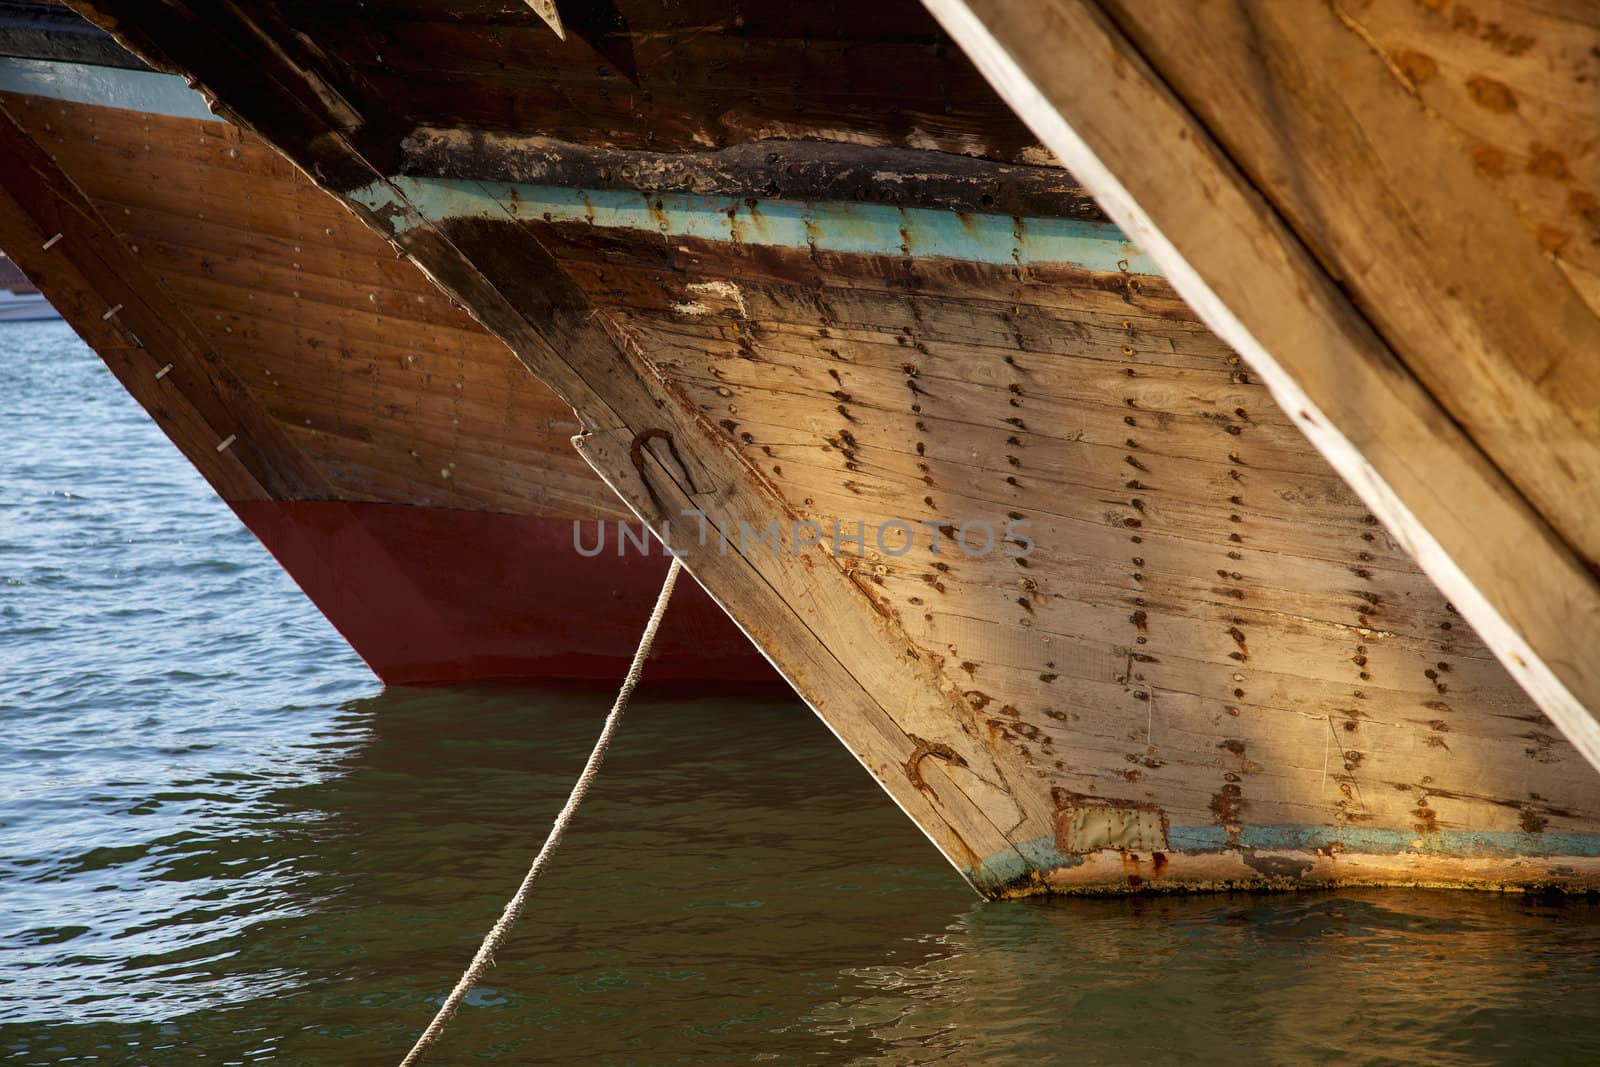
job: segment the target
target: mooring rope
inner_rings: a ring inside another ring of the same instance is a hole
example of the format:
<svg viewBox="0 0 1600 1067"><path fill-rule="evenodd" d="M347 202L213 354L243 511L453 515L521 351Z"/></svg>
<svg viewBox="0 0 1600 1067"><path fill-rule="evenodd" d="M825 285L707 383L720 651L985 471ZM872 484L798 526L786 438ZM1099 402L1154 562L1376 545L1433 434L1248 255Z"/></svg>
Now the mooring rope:
<svg viewBox="0 0 1600 1067"><path fill-rule="evenodd" d="M493 955L501 946L521 914L535 881L548 865L576 811L588 792L597 774L624 710L640 678L681 569L681 562L675 557L671 564L628 671L586 764L528 872L454 988L431 1022L401 1063L401 1067L417 1064L438 1038L463 1001L493 962Z"/></svg>

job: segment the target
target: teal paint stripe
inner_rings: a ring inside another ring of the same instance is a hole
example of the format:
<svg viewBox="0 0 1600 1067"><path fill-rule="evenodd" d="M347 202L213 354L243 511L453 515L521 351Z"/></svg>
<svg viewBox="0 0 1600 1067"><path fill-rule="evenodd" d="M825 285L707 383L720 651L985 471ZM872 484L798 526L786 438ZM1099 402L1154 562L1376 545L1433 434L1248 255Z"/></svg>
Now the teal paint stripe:
<svg viewBox="0 0 1600 1067"><path fill-rule="evenodd" d="M969 878L981 889L999 889L1025 881L1030 873L1081 865L1084 861L1081 856L1063 854L1057 850L1054 838L1048 837L1020 843L1012 849L987 857L979 867L968 872Z"/></svg>
<svg viewBox="0 0 1600 1067"><path fill-rule="evenodd" d="M1160 270L1112 224L1072 220L1009 217L848 202L763 200L672 194L648 194L625 190L583 190L555 186L487 183L458 179L400 177L353 192L351 197L375 211L388 214L397 233L427 221L437 222L452 218L534 218L660 233L670 238L693 237L735 243L860 254L953 259L997 265L1065 265L1088 270L1156 275Z"/></svg>
<svg viewBox="0 0 1600 1067"><path fill-rule="evenodd" d="M1335 846L1346 852L1389 855L1413 853L1423 856L1458 858L1520 857L1553 860L1600 856L1600 834L1443 830L1428 835L1399 830L1301 825L1241 827L1239 848L1303 853ZM999 887L1019 883L1032 872L1081 865L1083 857L1059 853L1052 837L1042 837L989 857L969 875L982 887ZM1169 827L1167 851L1173 854L1221 853L1233 847L1224 828L1214 825Z"/></svg>
<svg viewBox="0 0 1600 1067"><path fill-rule="evenodd" d="M1446 830L1426 834L1401 830L1344 827L1288 825L1284 826L1242 826L1239 841L1240 847L1279 851L1309 851L1336 846L1346 851L1390 855L1408 852L1463 858L1509 857L1600 857L1600 834ZM1225 830L1217 826L1170 827L1168 838L1173 850L1181 852L1220 852L1230 847Z"/></svg>
<svg viewBox="0 0 1600 1067"><path fill-rule="evenodd" d="M147 71L0 56L0 91L29 95L167 116L221 122L208 108L201 94L193 90L179 77Z"/></svg>

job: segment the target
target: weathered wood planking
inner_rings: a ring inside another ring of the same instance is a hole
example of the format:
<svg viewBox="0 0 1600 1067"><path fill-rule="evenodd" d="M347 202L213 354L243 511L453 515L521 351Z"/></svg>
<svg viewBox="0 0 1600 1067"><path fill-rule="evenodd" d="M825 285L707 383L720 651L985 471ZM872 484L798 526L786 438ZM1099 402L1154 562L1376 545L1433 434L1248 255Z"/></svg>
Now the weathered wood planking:
<svg viewBox="0 0 1600 1067"><path fill-rule="evenodd" d="M1105 220L1098 207L1067 172L1055 166L1011 165L941 152L817 140L740 142L716 151L667 152L620 149L477 129L418 127L403 142L402 175L500 181L597 190L634 190L639 192L890 203L902 206L1035 217Z"/></svg>
<svg viewBox="0 0 1600 1067"><path fill-rule="evenodd" d="M1476 626L1495 653L1592 763L1600 765L1600 667L1591 656L1600 610L1592 560L1572 551L1587 538L1576 500L1593 490L1577 465L1595 439L1581 428L1593 414L1569 403L1593 385L1572 369L1588 355L1549 333L1550 322L1527 322L1528 334L1554 347L1526 348L1513 323L1552 310L1552 322L1570 323L1580 340L1595 331L1570 285L1481 175L1475 180L1463 146L1433 122L1381 56L1328 8L1313 6L1305 36L1281 24L1289 10L1227 4L1118 10L1160 41L1177 83L1202 96L1207 76L1228 83L1216 100L1180 99L1112 20L1093 3L927 0L929 6L1007 98L1152 256L1201 315L1260 371L1292 418ZM1257 78L1255 95L1217 124L1264 190L1242 173L1185 104L1212 115L1223 96L1236 100L1238 68ZM1418 243L1391 251L1414 270L1388 295L1372 283L1392 267L1376 249L1401 232L1402 219ZM1572 388L1546 392L1527 372L1529 363L1566 367ZM1347 108L1336 99L1341 91L1307 54L1320 48L1353 86ZM1542 513L1521 490L1550 495L1576 479L1587 487ZM1489 382L1500 382L1529 407L1486 411ZM1444 167L1438 202L1429 206L1430 177L1413 169L1424 157ZM1282 44L1241 54L1241 26L1255 17L1251 31ZM1474 248L1482 224L1485 239L1508 257L1485 265ZM1196 19L1180 42L1155 28L1166 19ZM1529 419L1541 410L1576 433L1556 436ZM1366 250L1346 223L1357 216L1373 221ZM1447 306L1459 312L1433 337L1423 325ZM1460 365L1440 337L1457 338L1472 361ZM1340 145L1373 165L1351 174ZM1553 287L1528 289L1519 262ZM1283 157L1280 138L1308 154L1291 162ZM1296 64L1307 65L1303 83L1283 81ZM1325 184L1330 173L1349 179L1335 194ZM1285 216L1307 231L1291 231L1276 212L1278 196ZM1452 293L1431 294L1441 270ZM1380 200L1400 214L1371 217ZM1393 350L1380 330L1399 330ZM1349 285L1361 309L1340 291Z"/></svg>
<svg viewBox="0 0 1600 1067"><path fill-rule="evenodd" d="M1382 52L1401 81L1433 114L1455 130L1478 173L1509 197L1541 248L1550 254L1595 311L1600 314L1600 155L1593 146L1600 122L1600 23L1591 4L1555 5L1496 0L1446 5L1359 2L1341 4L1342 18Z"/></svg>
<svg viewBox="0 0 1600 1067"><path fill-rule="evenodd" d="M1428 392L1582 558L1600 565L1600 407L1600 321L1555 261L1549 236L1540 239L1466 149L1465 140L1422 107L1393 64L1330 4L1302 10L1274 4L1146 5L1107 1L1114 18L1256 188L1261 190ZM1468 78L1486 104L1515 108L1514 90L1477 73ZM1557 80L1592 103L1598 94L1575 72ZM1547 146L1549 170L1565 166L1562 150ZM1560 147L1578 156L1574 137Z"/></svg>
<svg viewBox="0 0 1600 1067"><path fill-rule="evenodd" d="M0 152L9 161L4 183L4 228L0 233L13 258L45 293L94 331L114 373L155 417L195 466L216 484L246 501L280 495L317 495L323 487L322 479L213 351L192 323L192 312L147 271L81 189L31 137L10 108L0 102Z"/></svg>
<svg viewBox="0 0 1600 1067"><path fill-rule="evenodd" d="M1137 345L1115 365L1092 336L1058 349L963 350L969 379L956 396L935 372L939 325L906 313L908 294L953 307L964 304L974 266L921 261L899 289L861 298L855 327L875 330L881 342L848 344L813 314L837 289L861 293L856 279L894 273L893 263L860 262L819 274L811 301L768 278L783 275L770 248L757 281L746 278L742 249L691 241L673 273L653 272L660 300L644 301L631 273L655 265L660 237L605 234L607 277L586 273L594 299L639 333L642 348L672 354L657 365L732 436L806 518L847 533L864 521L869 545L887 521L1015 515L1031 519L1039 551L1023 560L914 552L898 558L843 542L844 553L921 646L942 651L948 677L984 705L986 726L1057 792L1158 804L1174 824L1209 822L1235 773L1248 822L1314 824L1336 819L1374 829L1433 825L1515 833L1541 819L1579 830L1592 818L1600 791L1576 755L1329 467L1284 471L1254 464L1256 435L1293 426L1259 384L1242 380L1233 353L1213 340L1208 366L1183 369L1184 390L1140 390L1143 377L1174 372L1145 362ZM690 306L718 280L734 317ZM1521 782L1530 795L1514 798L1481 789L1482 781ZM1084 405L1084 376L1123 388ZM1012 280L1016 314L1045 286ZM1165 300L1165 283L1145 278L1141 299ZM1194 477L1193 461L1215 455L1215 478ZM1220 741L1233 756L1210 789ZM1104 279L1082 275L1077 285L1098 292ZM807 252L792 250L794 274L810 262ZM1094 436L1122 447L1084 448Z"/></svg>
<svg viewBox="0 0 1600 1067"><path fill-rule="evenodd" d="M782 137L814 139L818 129L832 132L828 140L931 149L1012 161L1039 161L1037 141L993 95L962 55L911 0L879 0L871 5L673 4L628 0L591 9L612 15L605 24L571 28L572 39L563 44L526 5L496 0L448 4L385 4L380 12L365 4L306 2L263 8L253 15L301 61L301 35L341 63L339 91L356 115L391 115L399 127L434 117L436 124L534 133L579 143L679 152Z"/></svg>
<svg viewBox="0 0 1600 1067"><path fill-rule="evenodd" d="M1022 851L1050 838L1052 817L1049 799L1005 784L1023 769L1007 769L1011 756L984 743L975 713L848 574L811 554L749 558L699 550L679 525L667 536L690 555L690 566L957 866L993 892L1039 868L1042 859ZM590 430L583 447L598 468L662 534L681 506L701 505L760 524L787 509L768 485L684 399L659 396L660 379L646 361L608 323L527 231L497 220L458 219L434 226L399 199L379 209L363 208L364 217L398 244L579 410ZM226 26L206 24L203 56L185 53L185 62L202 59L200 82L279 143L297 162L335 188L358 177L365 186L385 180L337 129L366 128L342 98L327 99L325 76L296 69L287 55L277 54L279 85L294 85L295 107L256 109L247 102L268 72L242 59L260 27L235 10ZM180 38L196 25L184 12L144 12ZM646 430L672 443L634 451ZM140 33L159 27L141 20Z"/></svg>
<svg viewBox="0 0 1600 1067"><path fill-rule="evenodd" d="M284 159L247 132L228 125L2 93L0 103L84 194L121 259L120 278L169 301L166 319L187 324L194 349L214 356L206 374L231 383L238 401L262 413L261 432L276 436L302 466L301 482L284 482L298 467L280 456L263 466L266 488L247 488L227 468L252 447L249 434L221 454L213 447L231 431L222 415L192 426L181 409L151 393L155 338L137 327L149 351L90 335L95 346L225 499L345 499L582 518L623 516L567 441L578 425L570 412L501 344ZM113 300L85 282L81 298L57 273L80 242L65 240L47 253L20 236L5 242L41 277L79 330L114 332L134 314L126 310L107 323L67 302ZM136 374L119 368L122 360L153 362ZM175 368L161 387L172 396L182 377ZM20 172L2 183L13 189Z"/></svg>
<svg viewBox="0 0 1600 1067"><path fill-rule="evenodd" d="M0 57L0 83L24 90L3 97L50 153L49 164L18 173L0 168L1 190L37 174L51 197L74 204L73 227L52 245L30 214L0 190L0 226L6 245L23 251L58 307L368 664L388 684L475 682L488 678L615 678L624 668L666 562L636 555L586 559L575 549L572 522L627 516L570 444L578 420L517 359L392 250L257 138L213 120L171 119L205 111L175 78L18 65ZM660 643L652 677L764 683L776 680L750 644L698 590L686 589L676 597L673 626ZM296 464L267 464L263 485L240 460L254 460L254 436L215 403L208 416L186 400L213 377L283 447L297 452L314 490L287 484ZM180 327L207 361L173 360L171 327ZM152 294L166 301L165 329L145 330ZM131 283L143 298L102 319ZM111 274L92 261L96 244L119 265ZM580 628L568 610L579 599L591 606Z"/></svg>
<svg viewBox="0 0 1600 1067"><path fill-rule="evenodd" d="M656 528L951 860L990 893L1090 886L1386 880L1458 884L1595 883L1600 784L1578 758L1368 512L1294 435L1311 413L1277 408L1251 369L1199 327L1163 282L1133 271L1036 265L1017 252L1013 262L953 262L932 257L907 225L900 254L828 251L821 241L763 243L731 207L727 238L641 237L639 229L545 222L535 189L431 188L392 171L408 127L459 122L450 102L380 100L366 54L290 38L282 8L249 14L199 5L148 13L101 0L84 8L155 62L191 75L387 235L575 405L587 429L578 446L631 508ZM861 523L867 536L897 520L1029 520L1037 553L958 556L943 529L906 554L818 545L774 553L697 543L689 507L730 528L802 521ZM473 122L492 128L507 119L499 92L561 109L603 101L604 79L563 68L487 75ZM627 110L628 127L591 134L602 147L709 129L685 96ZM389 32L385 79L435 69L417 53L411 17L365 15L367 41ZM463 18L479 50L515 12L488 4ZM672 68L668 79L692 88L724 75ZM882 134L810 125L809 134L844 139ZM1080 837L1096 819L1118 827L1099 844ZM850 87L875 83L834 56ZM745 135L724 122L704 148Z"/></svg>
<svg viewBox="0 0 1600 1067"><path fill-rule="evenodd" d="M1531 825L1582 831L1594 810L1593 778L1549 765L1577 758L1451 611L1328 468L1290 470L1253 464L1256 435L1269 453L1292 438L1291 424L1221 344L1183 366L1184 390L1140 389L1139 375L1170 376L1176 369L1142 362L1138 345L1115 358L1091 330L1058 330L1041 352L1014 336L1010 348L967 348L964 380L922 373L932 343L949 345L940 332L962 320L975 266L922 261L899 272L899 287L856 287L856 279L894 276L897 263L856 259L837 274L817 268L808 251L766 249L754 272L748 247L631 232L594 233L603 254L568 261L596 301L637 336L641 350L665 353L656 368L718 421L803 518L878 528L891 519L1008 514L1040 520L1041 551L1020 571L1014 561L845 554L845 566L878 587L877 599L924 648L938 649L948 679L978 706L987 730L1047 782L1052 798L1155 803L1176 826L1220 818L1243 836L1253 825L1319 825L1426 836L1446 827L1523 836ZM1188 463L1214 449L1218 474L1212 485L1165 479L1162 459ZM1083 372L1102 376L1113 357L1135 380L1084 404ZM850 327L867 340L841 346L838 323L817 311L846 290L855 295ZM543 242L581 255L582 233L539 222L534 198L522 196ZM1010 314L1021 314L1039 283L1012 278ZM1237 758L1207 787L1219 743ZM1500 787L1516 781L1527 797L1479 787L1487 767ZM1280 522L1257 516L1249 501L1275 502ZM1163 282L1145 278L1140 293L1165 300ZM1073 516L1078 525L1062 538L1048 520ZM1084 274L1077 284L1098 293L1106 280ZM771 280L812 273L798 290ZM951 309L945 316L910 313L922 305ZM679 253L670 274L663 271L666 246ZM1086 451L1086 437L1122 445ZM1154 741L1158 706L1169 731ZM953 417L929 432L945 403ZM982 291L1009 274L993 268ZM880 346L894 358L862 356Z"/></svg>

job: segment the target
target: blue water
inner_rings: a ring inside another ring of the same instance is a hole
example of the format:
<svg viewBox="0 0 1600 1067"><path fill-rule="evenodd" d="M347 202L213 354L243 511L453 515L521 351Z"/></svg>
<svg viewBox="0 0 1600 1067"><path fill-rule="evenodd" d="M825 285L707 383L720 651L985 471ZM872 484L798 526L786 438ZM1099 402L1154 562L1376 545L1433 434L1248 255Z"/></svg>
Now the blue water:
<svg viewBox="0 0 1600 1067"><path fill-rule="evenodd" d="M509 688L384 690L63 324L0 325L0 791L0 1061L9 1064L395 1064L514 888L590 745L611 695L603 690ZM630 713L595 792L494 971L451 1027L431 1063L1588 1064L1600 1062L1600 912L1588 905L1482 895L1403 892L981 904L839 746L797 703L711 693L697 700L644 695Z"/></svg>

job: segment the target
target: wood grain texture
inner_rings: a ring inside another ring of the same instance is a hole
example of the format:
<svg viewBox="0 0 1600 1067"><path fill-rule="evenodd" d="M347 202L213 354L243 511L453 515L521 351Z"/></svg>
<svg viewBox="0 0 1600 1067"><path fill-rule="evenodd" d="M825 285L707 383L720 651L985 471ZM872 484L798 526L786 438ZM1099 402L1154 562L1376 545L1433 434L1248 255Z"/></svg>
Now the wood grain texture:
<svg viewBox="0 0 1600 1067"><path fill-rule="evenodd" d="M680 152L626 150L476 129L419 127L405 138L399 173L411 176L459 178L597 190L625 189L643 192L855 202L1031 217L1105 220L1095 203L1065 170L1052 166L1009 165L942 152L836 142L768 140L733 144L721 150Z"/></svg>
<svg viewBox="0 0 1600 1067"><path fill-rule="evenodd" d="M630 0L590 8L597 13L609 9L611 19L558 41L526 6L494 0L453 4L385 4L381 11L360 3L292 3L263 8L257 14L298 63L315 64L317 53L298 44L296 32L336 59L339 89L358 114L391 123L507 130L582 143L663 151L699 150L748 141L789 138L922 148L1020 163L1037 152L1037 141L993 96L965 58L911 0L817 4L723 3L682 5Z"/></svg>
<svg viewBox="0 0 1600 1067"><path fill-rule="evenodd" d="M1036 5L999 0L931 0L929 5L963 42L983 70L1165 272L1199 314L1261 372L1284 409L1486 639L1496 655L1593 763L1600 764L1600 730L1590 709L1600 706L1600 677L1588 652L1600 623L1600 595L1592 572L1379 336L1321 265L1109 18L1092 4L1055 0ZM1078 61L1060 63L1063 48Z"/></svg>
<svg viewBox="0 0 1600 1067"><path fill-rule="evenodd" d="M1106 0L1113 18L1257 189L1264 195L1427 391L1584 560L1600 564L1600 416L1600 321L1546 248L1459 136L1420 102L1388 56L1375 49L1333 2L1289 6L1251 1L1161 6ZM1515 92L1481 71L1467 77L1487 109L1514 109ZM1596 92L1568 76L1560 81L1595 108ZM1564 154L1552 147L1540 167L1565 168Z"/></svg>
<svg viewBox="0 0 1600 1067"><path fill-rule="evenodd" d="M1042 344L1007 329L1078 292L1089 305L1110 279L1085 272L1027 279L1005 268L986 268L980 290L1008 289L1006 305L971 300L974 265L922 261L909 273L897 260L858 258L821 271L804 251L769 252L757 271L727 242L605 234L603 259L584 269L581 229L531 222L595 299L769 479L799 516L828 532L823 544L979 710L992 744L1011 749L1054 803L1154 804L1175 825L1216 824L1310 825L1424 834L1423 825L1517 834L1529 815L1581 831L1594 816L1600 785L1412 561L1325 462L1272 462L1302 436L1259 380L1214 336L1187 336L1188 314L1162 279L1142 278L1139 292L1097 313L1079 309ZM1036 549L1026 557L963 554L955 536L919 524L1025 520ZM955 339L988 318L1012 343L985 348ZM917 528L916 547L901 556L878 538L899 520ZM711 282L721 281L727 307L685 311ZM1181 371L1165 364L1177 338L1191 355ZM946 309L943 317L913 313L914 300ZM659 267L665 249L676 251L671 271Z"/></svg>
<svg viewBox="0 0 1600 1067"><path fill-rule="evenodd" d="M6 239L42 280L50 297L226 499L343 499L587 518L623 515L567 440L577 428L575 416L500 343L435 289L420 272L257 138L232 126L7 94L0 101L84 198L116 258L116 281L98 278L105 291L66 279L64 253L83 246L76 233L43 254L32 236ZM184 325L193 351L207 354L206 373L225 385L236 403L258 413L256 427L286 450L253 461L249 434L221 455L213 448L238 422L216 411L208 420L174 404L190 387L160 330L165 323ZM160 294L167 306L155 327L133 326L137 312L118 287L136 281L142 292ZM233 472L240 457L261 469L252 486ZM107 323L98 315L120 299L129 307ZM176 368L157 384L152 373L168 361ZM15 189L22 173L8 171L2 185ZM134 347L126 329L135 329L146 348ZM13 210L6 225L22 223Z"/></svg>
<svg viewBox="0 0 1600 1067"><path fill-rule="evenodd" d="M202 472L244 499L260 499L268 495L317 495L324 487L320 477L247 392L232 369L223 364L192 321L192 310L141 264L85 193L25 130L8 107L0 103L0 152L9 160L3 181L5 228L0 237L47 297L56 298L99 338L118 377L146 406Z"/></svg>
<svg viewBox="0 0 1600 1067"><path fill-rule="evenodd" d="M1600 23L1593 5L1525 3L1514 0L1475 0L1471 3L1436 4L1340 0L1338 15L1385 56L1395 76L1434 116L1453 131L1477 173L1513 202L1521 222L1598 314L1600 307L1600 155L1593 144L1600 125Z"/></svg>
<svg viewBox="0 0 1600 1067"><path fill-rule="evenodd" d="M1035 869L1018 846L1051 836L1052 812L1047 798L1006 784L1024 772L1009 751L986 745L978 712L916 651L898 623L879 614L867 592L841 568L816 555L723 555L666 526L683 502L701 502L760 525L789 509L764 478L680 392L668 388L646 358L606 319L531 233L507 220L452 220L447 226L426 223L395 189L394 210L359 210L376 232L387 235L578 411L585 424L585 450L629 505L687 558L691 573L716 575L704 583L796 686L959 868L993 891ZM328 188L341 191L385 182L385 175L357 150L357 141L382 132L343 108L349 101L322 73L298 66L288 50L262 56L252 50L276 17L197 7L143 13L136 23L119 24L110 4L83 10L159 66L172 66L175 51L194 66L197 80ZM676 444L676 456L651 452L659 468L636 465L629 441L649 430ZM925 741L952 753L944 765L915 756ZM295 103L273 98L285 87ZM807 618L831 620L827 628L808 623ZM928 767L922 778L903 770Z"/></svg>

